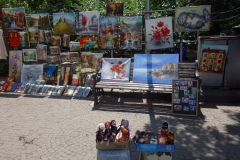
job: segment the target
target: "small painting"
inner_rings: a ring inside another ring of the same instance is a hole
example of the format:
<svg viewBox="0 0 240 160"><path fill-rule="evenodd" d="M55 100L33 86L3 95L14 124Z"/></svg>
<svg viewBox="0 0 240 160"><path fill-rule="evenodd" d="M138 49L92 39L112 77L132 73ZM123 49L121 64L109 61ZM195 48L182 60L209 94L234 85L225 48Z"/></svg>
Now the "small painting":
<svg viewBox="0 0 240 160"><path fill-rule="evenodd" d="M98 70L101 68L101 64L103 55L102 53L97 53L85 52L81 52L81 66L84 68L90 68Z"/></svg>
<svg viewBox="0 0 240 160"><path fill-rule="evenodd" d="M108 1L106 8L106 16L123 16L124 4L124 3L109 2Z"/></svg>
<svg viewBox="0 0 240 160"><path fill-rule="evenodd" d="M134 57L134 63L133 78L133 82L139 83L156 84L172 84L172 80L177 79L178 79L178 71L179 55L177 54L135 54Z"/></svg>
<svg viewBox="0 0 240 160"><path fill-rule="evenodd" d="M58 70L58 66L56 65L46 65L44 68L44 73L43 71L44 75L43 73L43 79L47 81L47 82L50 81L57 81Z"/></svg>
<svg viewBox="0 0 240 160"><path fill-rule="evenodd" d="M41 43L46 42L45 33L45 31L43 30L39 30L39 43Z"/></svg>
<svg viewBox="0 0 240 160"><path fill-rule="evenodd" d="M53 63L60 62L60 59L58 55L53 55L51 56L47 56L47 62L49 63Z"/></svg>
<svg viewBox="0 0 240 160"><path fill-rule="evenodd" d="M42 64L28 65L23 64L21 78L21 82L26 83L35 83L37 79L38 80L42 80L43 74L43 66Z"/></svg>
<svg viewBox="0 0 240 160"><path fill-rule="evenodd" d="M90 35L88 34L98 35L99 31L99 21L100 13L97 11L90 11L88 12L76 12L76 34L79 35Z"/></svg>
<svg viewBox="0 0 240 160"><path fill-rule="evenodd" d="M19 32L20 36L20 44L22 48L25 48L29 46L29 39L28 32L22 31L23 32Z"/></svg>
<svg viewBox="0 0 240 160"><path fill-rule="evenodd" d="M56 34L71 34L69 35L75 34L75 14L73 13L66 13L62 12L64 13L53 13L53 33Z"/></svg>
<svg viewBox="0 0 240 160"><path fill-rule="evenodd" d="M80 37L79 40L80 44L80 48L89 49L98 48L98 36L83 36L85 37Z"/></svg>
<svg viewBox="0 0 240 160"><path fill-rule="evenodd" d="M48 27L52 25L50 25L49 14L47 13L41 13L39 14L28 14L27 20L28 22L28 26L31 27Z"/></svg>
<svg viewBox="0 0 240 160"><path fill-rule="evenodd" d="M28 30L29 39L29 43L38 43L39 41L39 32L38 28L33 27L29 27Z"/></svg>
<svg viewBox="0 0 240 160"><path fill-rule="evenodd" d="M58 54L60 54L60 47L58 46L50 46L49 49L51 55Z"/></svg>
<svg viewBox="0 0 240 160"><path fill-rule="evenodd" d="M172 17L165 17L163 18L159 18L155 19L145 20L146 28L146 33L147 47L149 50L166 48L170 48L174 46L173 42L173 38L172 21Z"/></svg>
<svg viewBox="0 0 240 160"><path fill-rule="evenodd" d="M15 81L17 82L21 80L21 76L22 62L22 51L20 50L16 50L18 51L9 51L9 76L13 76L15 77Z"/></svg>
<svg viewBox="0 0 240 160"><path fill-rule="evenodd" d="M51 38L51 45L56 46L60 46L61 44L61 37L57 35L52 35Z"/></svg>
<svg viewBox="0 0 240 160"><path fill-rule="evenodd" d="M36 49L24 49L22 50L23 54L23 60L26 61L37 61L37 53Z"/></svg>
<svg viewBox="0 0 240 160"><path fill-rule="evenodd" d="M129 58L103 58L102 61L102 67L101 80L118 81L128 82L129 80L130 67L131 59Z"/></svg>
<svg viewBox="0 0 240 160"><path fill-rule="evenodd" d="M61 53L60 54L60 58L61 62L68 62L69 60L69 52L63 52Z"/></svg>
<svg viewBox="0 0 240 160"><path fill-rule="evenodd" d="M62 38L62 46L66 48L69 48L70 39L70 35L64 34Z"/></svg>
<svg viewBox="0 0 240 160"><path fill-rule="evenodd" d="M211 5L206 5L204 6L199 6L183 7L175 8L175 23L174 28L175 32L180 32L199 31L209 31L210 29L211 10Z"/></svg>
<svg viewBox="0 0 240 160"><path fill-rule="evenodd" d="M46 30L44 31L45 35L45 41L46 43L50 43L52 38L52 32L50 30Z"/></svg>
<svg viewBox="0 0 240 160"><path fill-rule="evenodd" d="M36 47L37 55L37 60L46 60L47 58L47 45L41 44L37 44L37 49Z"/></svg>
<svg viewBox="0 0 240 160"><path fill-rule="evenodd" d="M70 51L80 51L80 43L78 42L74 42L72 41L69 43Z"/></svg>
<svg viewBox="0 0 240 160"><path fill-rule="evenodd" d="M120 49L142 49L142 17L120 17Z"/></svg>
<svg viewBox="0 0 240 160"><path fill-rule="evenodd" d="M71 62L75 62L79 61L79 52L69 52L69 61Z"/></svg>
<svg viewBox="0 0 240 160"><path fill-rule="evenodd" d="M2 8L3 17L5 24L6 28L11 29L25 29L26 27L26 20L25 15L26 17L25 10L23 7L18 7L20 8Z"/></svg>

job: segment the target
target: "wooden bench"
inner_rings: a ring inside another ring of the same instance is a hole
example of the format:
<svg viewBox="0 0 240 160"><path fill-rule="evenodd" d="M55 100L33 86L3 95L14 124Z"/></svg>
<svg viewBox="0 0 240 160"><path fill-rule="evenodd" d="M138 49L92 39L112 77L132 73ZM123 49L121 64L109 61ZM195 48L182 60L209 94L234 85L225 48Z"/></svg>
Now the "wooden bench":
<svg viewBox="0 0 240 160"><path fill-rule="evenodd" d="M111 90L116 89L123 90L142 91L154 92L163 93L172 93L172 85L170 84L154 84L136 83L132 82L133 74L133 62L132 62L130 67L130 71L129 82L121 82L105 81L101 81L101 73L97 73L93 76L94 80L93 92L94 96L94 105L95 107L98 103L98 96L103 95L104 97L104 89L109 89ZM199 76L198 71L198 60L195 60L195 63L179 63L178 66L178 74L179 80L198 80L199 88L199 90L202 82L202 78Z"/></svg>

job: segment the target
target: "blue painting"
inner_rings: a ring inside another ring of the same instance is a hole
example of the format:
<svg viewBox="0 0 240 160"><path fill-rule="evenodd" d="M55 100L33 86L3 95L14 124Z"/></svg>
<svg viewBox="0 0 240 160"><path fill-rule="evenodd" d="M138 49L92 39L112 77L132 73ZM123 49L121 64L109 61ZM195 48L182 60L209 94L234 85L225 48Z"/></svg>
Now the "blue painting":
<svg viewBox="0 0 240 160"><path fill-rule="evenodd" d="M134 63L133 78L133 82L138 83L159 84L172 84L172 80L174 80L178 79L178 71L179 55L177 54L135 54L134 57Z"/></svg>

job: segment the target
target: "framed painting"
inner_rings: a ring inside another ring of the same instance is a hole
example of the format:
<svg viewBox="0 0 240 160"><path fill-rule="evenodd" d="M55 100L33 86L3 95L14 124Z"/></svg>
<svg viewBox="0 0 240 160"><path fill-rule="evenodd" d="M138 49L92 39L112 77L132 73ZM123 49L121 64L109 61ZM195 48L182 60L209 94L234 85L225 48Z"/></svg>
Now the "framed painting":
<svg viewBox="0 0 240 160"><path fill-rule="evenodd" d="M100 41L100 45L102 49L117 49L119 48L119 44L118 31L119 33L118 25L119 27L118 21L118 17L114 16L116 17L101 17L99 20L100 29L99 33Z"/></svg>
<svg viewBox="0 0 240 160"><path fill-rule="evenodd" d="M21 82L26 83L35 83L37 79L38 80L42 80L43 76L43 66L42 64L28 65L23 64L22 68L21 81Z"/></svg>
<svg viewBox="0 0 240 160"><path fill-rule="evenodd" d="M147 46L148 50L160 49L165 48L170 48L174 46L173 42L173 38L172 21L172 17L166 17L162 18L158 18L156 19L145 20L146 28L146 36Z"/></svg>
<svg viewBox="0 0 240 160"><path fill-rule="evenodd" d="M98 48L98 36L82 36L84 37L80 37L79 40L80 44L80 48L89 49Z"/></svg>
<svg viewBox="0 0 240 160"><path fill-rule="evenodd" d="M75 14L73 13L67 13L61 12L63 13L53 13L53 33L56 34L71 34L69 35L75 34Z"/></svg>
<svg viewBox="0 0 240 160"><path fill-rule="evenodd" d="M123 16L124 4L125 3L113 2L108 2L106 8L106 16Z"/></svg>
<svg viewBox="0 0 240 160"><path fill-rule="evenodd" d="M228 45L224 45L206 44L202 44L201 53L202 54L200 59L199 66L199 72L204 72L219 73L223 73L225 64L225 60L227 56L228 49Z"/></svg>
<svg viewBox="0 0 240 160"><path fill-rule="evenodd" d="M128 82L129 80L130 67L131 59L129 58L103 58L102 61L102 67L101 80L118 81Z"/></svg>
<svg viewBox="0 0 240 160"><path fill-rule="evenodd" d="M37 55L37 60L46 60L47 58L47 45L41 44L37 44L37 49L36 47Z"/></svg>
<svg viewBox="0 0 240 160"><path fill-rule="evenodd" d="M49 63L53 63L60 62L60 60L59 55L54 55L50 56L47 56L47 62Z"/></svg>
<svg viewBox="0 0 240 160"><path fill-rule="evenodd" d="M76 12L76 34L79 35L87 35L91 34L98 35L99 31L99 21L100 13L97 11L89 11L87 12Z"/></svg>
<svg viewBox="0 0 240 160"><path fill-rule="evenodd" d="M50 46L49 49L51 55L58 54L60 54L60 50L61 51L59 46Z"/></svg>
<svg viewBox="0 0 240 160"><path fill-rule="evenodd" d="M17 8L2 8L3 17L5 24L6 28L11 29L25 29L27 25L26 24L26 19L25 8L21 7Z"/></svg>
<svg viewBox="0 0 240 160"><path fill-rule="evenodd" d="M39 41L39 32L38 28L34 27L29 27L28 29L29 43L38 43Z"/></svg>
<svg viewBox="0 0 240 160"><path fill-rule="evenodd" d="M69 61L71 62L75 62L79 61L79 52L69 52Z"/></svg>
<svg viewBox="0 0 240 160"><path fill-rule="evenodd" d="M209 31L210 29L211 10L211 5L207 5L203 6L197 6L183 7L175 8L175 18L174 23L175 21L174 27L174 31L177 32L181 32L200 31Z"/></svg>
<svg viewBox="0 0 240 160"><path fill-rule="evenodd" d="M98 53L86 52L81 52L81 66L84 68L90 68L98 70L101 68L101 64L103 55L102 53Z"/></svg>
<svg viewBox="0 0 240 160"><path fill-rule="evenodd" d="M49 14L47 13L41 13L39 14L28 14L27 20L28 22L28 26L31 27L48 27L52 25L50 25Z"/></svg>
<svg viewBox="0 0 240 160"><path fill-rule="evenodd" d="M15 77L15 81L17 82L21 80L21 76L22 62L22 51L20 50L16 50L18 51L9 51L9 76L13 76Z"/></svg>
<svg viewBox="0 0 240 160"><path fill-rule="evenodd" d="M178 71L179 55L177 54L135 54L134 57L134 63L133 78L133 82L137 83L158 84L172 84L172 80L177 79L178 79Z"/></svg>
<svg viewBox="0 0 240 160"><path fill-rule="evenodd" d="M22 50L23 54L23 60L26 61L37 61L37 53L36 49L24 49Z"/></svg>
<svg viewBox="0 0 240 160"><path fill-rule="evenodd" d="M142 17L120 17L120 49L142 49Z"/></svg>
<svg viewBox="0 0 240 160"><path fill-rule="evenodd" d="M80 44L81 43L77 42L70 41L69 45L70 49L70 51L80 51Z"/></svg>

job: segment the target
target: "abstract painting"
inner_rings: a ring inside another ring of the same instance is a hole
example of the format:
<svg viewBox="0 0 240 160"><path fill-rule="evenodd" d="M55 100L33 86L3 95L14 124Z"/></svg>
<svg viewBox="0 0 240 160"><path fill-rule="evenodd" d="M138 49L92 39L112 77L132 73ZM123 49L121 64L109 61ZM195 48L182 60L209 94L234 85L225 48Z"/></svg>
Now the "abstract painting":
<svg viewBox="0 0 240 160"><path fill-rule="evenodd" d="M133 82L138 83L159 84L172 84L172 80L177 79L178 79L178 71L179 55L177 54L135 54L134 57L134 63L133 78Z"/></svg>
<svg viewBox="0 0 240 160"><path fill-rule="evenodd" d="M156 49L169 48L173 47L173 38L172 21L172 17L166 17L162 18L159 18L155 19L145 20L146 28L146 33L147 49L150 50Z"/></svg>
<svg viewBox="0 0 240 160"><path fill-rule="evenodd" d="M13 76L15 77L15 81L18 82L21 80L21 76L22 62L22 51L20 50L16 50L18 51L9 51L9 76Z"/></svg>
<svg viewBox="0 0 240 160"><path fill-rule="evenodd" d="M34 27L29 27L28 29L29 43L38 43L39 39L39 32L38 28Z"/></svg>
<svg viewBox="0 0 240 160"><path fill-rule="evenodd" d="M21 40L20 43L21 47L24 48L28 46L29 46L29 39L28 32L21 31L23 32L19 32L21 38L19 39Z"/></svg>
<svg viewBox="0 0 240 160"><path fill-rule="evenodd" d="M119 81L127 82L129 81L129 77L130 67L131 59L129 58L103 58L102 61L102 67L101 80Z"/></svg>
<svg viewBox="0 0 240 160"><path fill-rule="evenodd" d="M92 34L97 35L99 32L99 21L100 13L97 11L90 11L88 12L76 12L76 34L79 35L87 35Z"/></svg>
<svg viewBox="0 0 240 160"><path fill-rule="evenodd" d="M25 10L23 7L18 7L20 8L2 8L3 17L5 24L6 28L13 29L22 29L26 28L26 20L25 15L26 17Z"/></svg>
<svg viewBox="0 0 240 160"><path fill-rule="evenodd" d="M106 12L106 16L123 16L124 4L124 3L109 2L107 3Z"/></svg>
<svg viewBox="0 0 240 160"><path fill-rule="evenodd" d="M120 49L142 49L142 17L120 17Z"/></svg>
<svg viewBox="0 0 240 160"><path fill-rule="evenodd" d="M209 31L210 29L211 10L211 5L205 5L207 6L203 6L185 7L175 8L175 21L174 30L175 32L179 32L200 31Z"/></svg>
<svg viewBox="0 0 240 160"><path fill-rule="evenodd" d="M28 14L27 20L28 22L28 26L31 27L47 27L51 26L50 23L49 17L48 13L41 13L39 14Z"/></svg>
<svg viewBox="0 0 240 160"><path fill-rule="evenodd" d="M73 13L53 13L53 33L56 34L75 34L75 14Z"/></svg>
<svg viewBox="0 0 240 160"><path fill-rule="evenodd" d="M26 61L37 61L37 53L36 49L24 49L22 50L23 54L23 60Z"/></svg>
<svg viewBox="0 0 240 160"><path fill-rule="evenodd" d="M37 49L36 47L37 55L37 60L46 60L47 58L47 45L41 44L37 44Z"/></svg>
<svg viewBox="0 0 240 160"><path fill-rule="evenodd" d="M98 48L98 36L83 36L85 37L80 37L79 40L80 44L80 48L89 49Z"/></svg>
<svg viewBox="0 0 240 160"><path fill-rule="evenodd" d="M103 55L102 53L97 53L85 52L81 52L81 66L84 68L90 68L98 70L101 68L101 64Z"/></svg>
<svg viewBox="0 0 240 160"><path fill-rule="evenodd" d="M21 78L21 82L26 83L35 83L37 79L38 80L42 80L43 76L43 66L42 64L28 65L23 64Z"/></svg>
<svg viewBox="0 0 240 160"><path fill-rule="evenodd" d="M227 56L228 49L228 45L224 45L206 44L202 44L201 52L202 54L199 65L199 71L202 72L222 73L223 73L225 64L225 60Z"/></svg>
<svg viewBox="0 0 240 160"><path fill-rule="evenodd" d="M119 47L119 42L118 33L119 31L118 26L119 26L118 21L118 17L114 16L116 17L102 17L99 19L100 29L99 38L100 36L100 45L102 49L118 49Z"/></svg>

